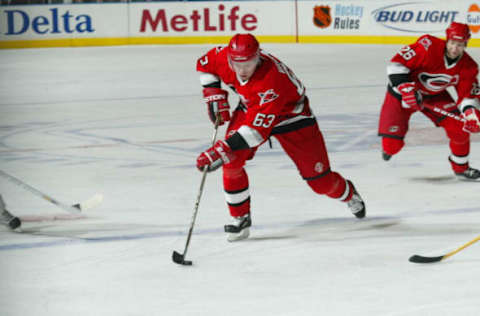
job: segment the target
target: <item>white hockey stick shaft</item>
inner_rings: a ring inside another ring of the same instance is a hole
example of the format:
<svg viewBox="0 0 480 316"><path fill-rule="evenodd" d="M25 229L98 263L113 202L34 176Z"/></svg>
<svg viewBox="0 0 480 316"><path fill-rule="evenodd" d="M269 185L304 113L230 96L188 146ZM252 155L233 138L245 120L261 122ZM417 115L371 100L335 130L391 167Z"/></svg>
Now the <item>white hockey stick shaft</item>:
<svg viewBox="0 0 480 316"><path fill-rule="evenodd" d="M423 106L430 110L440 114L456 120L458 121L465 122L466 120L464 118L449 112L437 107L429 105L430 104L423 104Z"/></svg>
<svg viewBox="0 0 480 316"><path fill-rule="evenodd" d="M0 171L0 175L2 176L12 183L13 183L32 193L33 194L46 200L68 212L77 214L81 212L80 208L78 208L68 205L56 200L50 196L40 191L29 185L17 178L1 170Z"/></svg>

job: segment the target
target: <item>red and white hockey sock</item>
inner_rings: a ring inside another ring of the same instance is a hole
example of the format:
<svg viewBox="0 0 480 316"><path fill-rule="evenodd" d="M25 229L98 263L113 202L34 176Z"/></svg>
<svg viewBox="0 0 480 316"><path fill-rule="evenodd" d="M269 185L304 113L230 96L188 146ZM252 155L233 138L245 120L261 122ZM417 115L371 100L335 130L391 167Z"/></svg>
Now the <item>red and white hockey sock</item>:
<svg viewBox="0 0 480 316"><path fill-rule="evenodd" d="M347 182L344 178L339 175L339 178L337 178L336 184L333 188L327 195L332 198L339 200L343 202L347 202L350 201L353 195L353 188L350 182Z"/></svg>
<svg viewBox="0 0 480 316"><path fill-rule="evenodd" d="M250 203L249 186L248 177L244 169L230 169L224 168L223 181L225 197L231 216L236 217L245 215L250 212Z"/></svg>
<svg viewBox="0 0 480 316"><path fill-rule="evenodd" d="M351 182L347 182L344 178L343 180L345 183L343 194L339 197L337 199L343 202L347 202L351 200L353 195L354 190L352 185Z"/></svg>
<svg viewBox="0 0 480 316"><path fill-rule="evenodd" d="M306 181L309 185L316 193L320 194L324 194L332 198L341 200L342 202L346 202L350 200L352 196L353 192L353 188L349 185L347 185L347 181L339 174L336 172L330 172L323 177L312 180Z"/></svg>
<svg viewBox="0 0 480 316"><path fill-rule="evenodd" d="M452 169L455 173L462 173L467 170L469 166L468 159L468 155L462 157L451 154L449 157L449 161L451 165Z"/></svg>
<svg viewBox="0 0 480 316"><path fill-rule="evenodd" d="M451 140L449 144L451 151L451 155L449 156L449 160L451 164L452 168L455 173L461 173L468 169L469 165L468 162L470 146L469 142L460 143L452 141Z"/></svg>

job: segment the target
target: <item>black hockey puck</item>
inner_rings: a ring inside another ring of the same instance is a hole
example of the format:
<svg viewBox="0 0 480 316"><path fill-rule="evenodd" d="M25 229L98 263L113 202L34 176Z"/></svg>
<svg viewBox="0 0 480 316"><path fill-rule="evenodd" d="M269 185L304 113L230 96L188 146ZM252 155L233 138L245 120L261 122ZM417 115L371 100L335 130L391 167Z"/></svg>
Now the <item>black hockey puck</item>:
<svg viewBox="0 0 480 316"><path fill-rule="evenodd" d="M8 225L11 229L15 229L19 227L20 227L21 223L21 221L18 217L14 217L8 224Z"/></svg>

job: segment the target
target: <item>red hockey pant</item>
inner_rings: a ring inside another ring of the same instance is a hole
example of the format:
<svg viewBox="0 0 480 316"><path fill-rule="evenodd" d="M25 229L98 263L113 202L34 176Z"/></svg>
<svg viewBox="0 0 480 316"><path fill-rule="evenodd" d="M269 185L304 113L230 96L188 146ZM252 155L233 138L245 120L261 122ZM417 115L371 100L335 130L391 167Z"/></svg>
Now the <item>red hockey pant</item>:
<svg viewBox="0 0 480 316"><path fill-rule="evenodd" d="M400 151L404 145L404 138L408 131L410 117L415 111L401 106L401 101L395 97L387 91L380 115L378 135L382 137L382 147L384 152L390 155L394 155ZM432 121L435 125L444 129L449 140L449 145L451 152L449 159L454 172L462 172L468 168L468 158L470 147L470 134L463 131L463 123L454 119L446 117L442 117L427 109L420 111ZM436 96L425 98L424 103L440 108L446 111L452 112L457 109L455 103L448 93L444 92Z"/></svg>
<svg viewBox="0 0 480 316"><path fill-rule="evenodd" d="M353 192L351 185L347 185L346 180L338 173L330 170L330 165L323 137L316 122L314 125L303 127L297 130L285 133L273 135L280 143L282 147L287 154L293 161L302 177L308 184L314 192L344 201L350 200ZM223 182L226 199L231 216L242 216L250 212L250 200L248 176L244 168L246 161L253 158L257 148L235 151L236 158L233 162L223 165ZM232 135L244 122L245 114L242 110L237 110L234 113L226 133L227 136Z"/></svg>

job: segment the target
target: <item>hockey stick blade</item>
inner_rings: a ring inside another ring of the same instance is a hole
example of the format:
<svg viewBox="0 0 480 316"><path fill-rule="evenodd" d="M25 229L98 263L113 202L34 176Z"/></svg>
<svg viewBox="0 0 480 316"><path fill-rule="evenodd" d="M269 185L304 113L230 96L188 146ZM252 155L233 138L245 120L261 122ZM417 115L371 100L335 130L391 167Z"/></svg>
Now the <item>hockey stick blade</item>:
<svg viewBox="0 0 480 316"><path fill-rule="evenodd" d="M440 262L445 256L427 257L428 256L414 255L409 258L410 263L411 262L416 263L431 263Z"/></svg>
<svg viewBox="0 0 480 316"><path fill-rule="evenodd" d="M96 194L89 199L85 201L72 205L72 207L76 208L82 211L85 210L93 208L97 206L102 203L103 199L103 195L101 194Z"/></svg>
<svg viewBox="0 0 480 316"><path fill-rule="evenodd" d="M429 257L423 256L415 255L409 258L410 263L411 262L418 263L432 263L441 261L445 259L454 255L464 249L470 246L478 241L480 241L480 236L477 236L477 237L468 242L456 249L442 256Z"/></svg>
<svg viewBox="0 0 480 316"><path fill-rule="evenodd" d="M192 265L192 261L184 260L184 255L181 254L176 251L173 251L172 258L173 261L178 264L185 265Z"/></svg>

